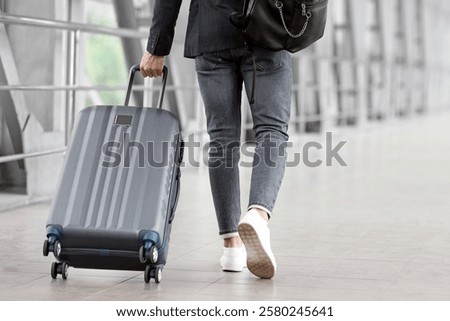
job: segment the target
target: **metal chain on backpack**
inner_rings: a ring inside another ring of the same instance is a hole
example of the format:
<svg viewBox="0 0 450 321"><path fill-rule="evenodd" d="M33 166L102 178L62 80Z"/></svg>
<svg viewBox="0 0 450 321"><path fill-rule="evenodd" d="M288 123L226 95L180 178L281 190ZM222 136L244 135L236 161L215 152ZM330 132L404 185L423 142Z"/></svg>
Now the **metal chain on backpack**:
<svg viewBox="0 0 450 321"><path fill-rule="evenodd" d="M303 2L301 5L302 9L302 16L305 16L307 20L306 21L300 33L296 34L291 33L288 29L284 18L283 9L283 2L277 0L275 4L280 13L280 15L284 28L290 37L294 38L298 38L302 36L305 32L307 28L310 19L312 15L310 11L306 12L306 6Z"/></svg>

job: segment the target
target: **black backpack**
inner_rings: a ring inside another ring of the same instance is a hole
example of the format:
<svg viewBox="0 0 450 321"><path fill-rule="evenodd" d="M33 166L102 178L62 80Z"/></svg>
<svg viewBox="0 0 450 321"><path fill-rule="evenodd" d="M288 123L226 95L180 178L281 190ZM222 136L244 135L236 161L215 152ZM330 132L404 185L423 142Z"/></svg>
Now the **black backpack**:
<svg viewBox="0 0 450 321"><path fill-rule="evenodd" d="M242 13L233 13L230 17L231 22L236 26L242 30L248 43L274 50L280 50L284 49L293 53L301 50L309 46L318 40L323 36L326 24L328 0L311 0L307 1L299 0L245 0Z"/></svg>

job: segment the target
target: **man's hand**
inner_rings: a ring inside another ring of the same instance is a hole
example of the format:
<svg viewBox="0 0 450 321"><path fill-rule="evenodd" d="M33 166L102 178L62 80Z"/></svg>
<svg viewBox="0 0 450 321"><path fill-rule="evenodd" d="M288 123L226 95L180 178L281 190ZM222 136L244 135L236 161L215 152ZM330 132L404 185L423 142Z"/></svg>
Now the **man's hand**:
<svg viewBox="0 0 450 321"><path fill-rule="evenodd" d="M165 57L163 56L159 56L153 55L146 51L145 52L142 57L140 64L140 68L141 74L145 77L150 77L152 78L161 76L163 72L163 68L165 61Z"/></svg>

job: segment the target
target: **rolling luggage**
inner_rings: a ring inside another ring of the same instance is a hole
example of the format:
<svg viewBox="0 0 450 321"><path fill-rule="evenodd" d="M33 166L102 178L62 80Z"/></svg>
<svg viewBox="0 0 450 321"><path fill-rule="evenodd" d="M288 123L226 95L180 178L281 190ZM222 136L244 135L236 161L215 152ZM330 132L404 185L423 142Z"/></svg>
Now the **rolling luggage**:
<svg viewBox="0 0 450 321"><path fill-rule="evenodd" d="M134 77L140 66L136 65L131 68L127 93L124 106L94 106L83 109L77 116L71 140L67 151L58 189L54 199L46 228L47 237L42 248L45 257L52 251L57 260L51 267L51 276L55 279L59 273L66 280L68 267L144 271L144 279L147 284L153 277L156 283L161 282L161 273L167 259L170 233L180 190L180 166L183 154L183 144L179 123L175 116L168 111L161 109L169 70L164 66L163 81L158 108L128 107Z"/></svg>

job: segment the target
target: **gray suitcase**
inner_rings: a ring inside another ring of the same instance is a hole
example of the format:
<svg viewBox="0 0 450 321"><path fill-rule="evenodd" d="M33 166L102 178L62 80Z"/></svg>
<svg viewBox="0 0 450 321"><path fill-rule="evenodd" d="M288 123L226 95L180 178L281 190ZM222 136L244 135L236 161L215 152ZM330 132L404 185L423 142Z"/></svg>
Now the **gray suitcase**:
<svg viewBox="0 0 450 321"><path fill-rule="evenodd" d="M144 280L148 283L152 277L158 284L161 279L161 273L167 259L169 240L180 188L180 166L183 154L183 144L179 123L175 116L168 111L161 109L168 72L164 66L163 83L158 108L127 107L135 74L140 67L136 65L131 68L125 106L96 106L83 109L77 116L72 137L65 158L62 175L52 206L46 230L47 236L43 248L44 257L52 251L58 262L52 263L51 276L55 279L59 273L66 280L68 267L84 268L130 270L144 271Z"/></svg>

